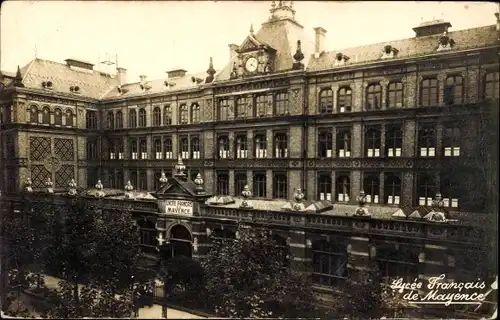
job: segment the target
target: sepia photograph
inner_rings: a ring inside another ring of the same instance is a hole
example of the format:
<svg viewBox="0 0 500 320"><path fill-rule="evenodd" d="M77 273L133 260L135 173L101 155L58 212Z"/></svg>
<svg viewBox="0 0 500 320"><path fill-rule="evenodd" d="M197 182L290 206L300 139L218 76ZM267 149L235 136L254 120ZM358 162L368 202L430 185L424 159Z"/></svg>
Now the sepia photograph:
<svg viewBox="0 0 500 320"><path fill-rule="evenodd" d="M72 319L76 318L207 319L497 319L498 241L498 140L500 96L500 4L495 2L379 1L36 1L11 0L0 3L0 306L2 318Z"/></svg>

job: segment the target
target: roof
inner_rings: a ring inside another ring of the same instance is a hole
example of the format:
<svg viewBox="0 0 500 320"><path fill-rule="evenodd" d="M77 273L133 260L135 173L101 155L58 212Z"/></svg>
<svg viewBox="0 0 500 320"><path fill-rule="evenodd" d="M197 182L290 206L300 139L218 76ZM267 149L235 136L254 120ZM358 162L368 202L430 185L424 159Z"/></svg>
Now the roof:
<svg viewBox="0 0 500 320"><path fill-rule="evenodd" d="M352 65L359 64L381 60L382 52L385 45L390 45L399 51L396 58L405 58L416 57L435 53L438 46L438 41L441 35L430 35L386 42L356 47L337 50L324 53L319 58L311 57L309 65L307 65L307 71L315 71L335 68L335 57L337 53L341 53L351 58L346 65ZM464 50L493 45L498 42L498 33L495 25L448 32L448 36L455 41L453 50Z"/></svg>
<svg viewBox="0 0 500 320"><path fill-rule="evenodd" d="M420 28L432 26L444 24L448 24L451 25L450 23L445 21L441 19L438 19L430 21L425 21L419 24L419 26L415 28Z"/></svg>
<svg viewBox="0 0 500 320"><path fill-rule="evenodd" d="M82 96L96 99L100 99L106 93L118 84L118 80L95 70L89 70L83 71L72 69L66 64L36 58L21 69L21 73L23 78L24 87L42 89L42 81L51 81L53 84L53 91L58 92L71 94L70 86L77 86L81 89L79 96Z"/></svg>

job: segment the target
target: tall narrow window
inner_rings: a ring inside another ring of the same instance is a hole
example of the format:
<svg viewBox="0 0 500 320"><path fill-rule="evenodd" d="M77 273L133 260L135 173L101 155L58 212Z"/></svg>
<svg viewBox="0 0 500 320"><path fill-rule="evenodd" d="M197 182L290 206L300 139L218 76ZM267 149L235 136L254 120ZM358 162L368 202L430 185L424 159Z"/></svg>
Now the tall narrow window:
<svg viewBox="0 0 500 320"><path fill-rule="evenodd" d="M242 134L236 136L235 148L236 152L236 158L240 159L247 158L248 153L247 144L247 139L246 135Z"/></svg>
<svg viewBox="0 0 500 320"><path fill-rule="evenodd" d="M438 99L439 95L438 90L438 83L437 79L433 78L431 79L426 79L422 80L421 84L420 93L420 100L421 98L420 104L421 106L426 107L437 106L439 101Z"/></svg>
<svg viewBox="0 0 500 320"><path fill-rule="evenodd" d="M165 159L172 159L173 157L173 150L172 139L170 138L165 138L163 148L164 146L164 153Z"/></svg>
<svg viewBox="0 0 500 320"><path fill-rule="evenodd" d="M123 114L121 110L118 110L116 113L115 121L116 119L115 127L118 128L123 128Z"/></svg>
<svg viewBox="0 0 500 320"><path fill-rule="evenodd" d="M229 140L228 136L220 136L218 139L218 155L220 159L225 159L229 157Z"/></svg>
<svg viewBox="0 0 500 320"><path fill-rule="evenodd" d="M114 129L114 125L115 123L114 119L114 115L113 111L108 111L107 116L107 128L110 129Z"/></svg>
<svg viewBox="0 0 500 320"><path fill-rule="evenodd" d="M441 172L440 179L440 190L443 199L444 207L459 208L459 201L461 194L461 189L460 183L458 178L457 180L457 174L452 170L446 169Z"/></svg>
<svg viewBox="0 0 500 320"><path fill-rule="evenodd" d="M226 173L218 173L217 176L217 195L229 195L229 175Z"/></svg>
<svg viewBox="0 0 500 320"><path fill-rule="evenodd" d="M136 128L137 126L137 113L135 109L133 109L129 111L128 127L131 128Z"/></svg>
<svg viewBox="0 0 500 320"><path fill-rule="evenodd" d="M182 124L188 124L188 109L187 105L182 105L180 108L180 112L179 123Z"/></svg>
<svg viewBox="0 0 500 320"><path fill-rule="evenodd" d="M147 181L147 174L145 170L141 170L139 173L139 180L137 189L140 190L146 191L148 190Z"/></svg>
<svg viewBox="0 0 500 320"><path fill-rule="evenodd" d="M351 111L352 101L352 90L348 87L343 87L338 90L337 103L337 111L338 113L349 112Z"/></svg>
<svg viewBox="0 0 500 320"><path fill-rule="evenodd" d="M235 173L234 177L235 181L235 196L239 197L241 196L245 186L247 185L247 176L246 172L242 172L240 173Z"/></svg>
<svg viewBox="0 0 500 320"><path fill-rule="evenodd" d="M367 87L366 98L366 110L376 110L380 109L381 105L382 89L380 84L372 84Z"/></svg>
<svg viewBox="0 0 500 320"><path fill-rule="evenodd" d="M434 178L430 175L423 173L417 175L417 197L419 206L432 206L432 201L435 195L435 182Z"/></svg>
<svg viewBox="0 0 500 320"><path fill-rule="evenodd" d="M116 141L116 147L118 158L119 160L124 159L124 147L122 138L118 138Z"/></svg>
<svg viewBox="0 0 500 320"><path fill-rule="evenodd" d="M166 126L171 125L172 123L172 113L171 106L169 105L165 105L163 109L163 125Z"/></svg>
<svg viewBox="0 0 500 320"><path fill-rule="evenodd" d="M419 153L421 157L434 157L436 152L436 133L434 125L428 124L424 124L420 126L418 133L419 137L418 138L418 143Z"/></svg>
<svg viewBox="0 0 500 320"><path fill-rule="evenodd" d="M288 188L287 177L285 173L275 173L273 179L273 198L278 199L287 199L288 197Z"/></svg>
<svg viewBox="0 0 500 320"><path fill-rule="evenodd" d="M322 158L328 158L332 157L332 150L333 146L332 133L331 129L319 129L318 134L318 156Z"/></svg>
<svg viewBox="0 0 500 320"><path fill-rule="evenodd" d="M248 106L249 102L247 98L245 97L240 97L236 99L236 118L246 118L247 116Z"/></svg>
<svg viewBox="0 0 500 320"><path fill-rule="evenodd" d="M195 124L200 123L200 108L199 104L195 103L191 105L191 123Z"/></svg>
<svg viewBox="0 0 500 320"><path fill-rule="evenodd" d="M123 171L119 169L117 171L116 169L115 180L115 184L117 189L123 189L124 185L124 178Z"/></svg>
<svg viewBox="0 0 500 320"><path fill-rule="evenodd" d="M266 184L267 186L266 179L266 174L264 173L254 173L253 178L253 193L254 197L259 198L266 198Z"/></svg>
<svg viewBox="0 0 500 320"><path fill-rule="evenodd" d="M255 157L258 158L266 158L267 156L267 150L266 135L264 134L256 134L254 138L255 148Z"/></svg>
<svg viewBox="0 0 500 320"><path fill-rule="evenodd" d="M116 159L116 150L114 140L110 139L108 139L108 145L109 159L112 159L110 160Z"/></svg>
<svg viewBox="0 0 500 320"><path fill-rule="evenodd" d="M398 124L387 124L386 127L386 155L389 157L399 157L402 155L403 137L402 125Z"/></svg>
<svg viewBox="0 0 500 320"><path fill-rule="evenodd" d="M444 89L444 103L447 105L461 105L463 102L463 78L460 76L451 76L446 79L446 83Z"/></svg>
<svg viewBox="0 0 500 320"><path fill-rule="evenodd" d="M329 173L321 173L318 178L318 197L320 201L326 200L328 201L332 201L332 183L331 174Z"/></svg>
<svg viewBox="0 0 500 320"><path fill-rule="evenodd" d="M155 138L154 141L154 145L155 159L158 160L162 159L163 158L161 138Z"/></svg>
<svg viewBox="0 0 500 320"><path fill-rule="evenodd" d="M363 189L365 193L367 202L369 203L373 203L378 204L380 200L379 197L380 192L379 189L380 184L379 181L378 174L374 173L367 173L365 178L363 182Z"/></svg>
<svg viewBox="0 0 500 320"><path fill-rule="evenodd" d="M155 171L154 174L154 190L159 190L160 186L160 181L159 181L161 177L161 171Z"/></svg>
<svg viewBox="0 0 500 320"><path fill-rule="evenodd" d="M487 100L498 100L499 98L499 93L500 79L499 74L500 74L497 70L496 72L491 72L487 73L484 79L484 98Z"/></svg>
<svg viewBox="0 0 500 320"><path fill-rule="evenodd" d="M288 141L287 134L285 133L275 133L274 139L275 145L275 158L284 158L288 157Z"/></svg>
<svg viewBox="0 0 500 320"><path fill-rule="evenodd" d="M200 139L197 137L192 137L191 140L191 153L192 159L200 159L201 155L201 150Z"/></svg>
<svg viewBox="0 0 500 320"><path fill-rule="evenodd" d="M154 107L153 112L153 120L152 118L153 126L157 127L160 126L161 126L161 111L160 107Z"/></svg>
<svg viewBox="0 0 500 320"><path fill-rule="evenodd" d="M62 118L63 118L62 114L61 109L57 108L54 111L54 124L60 126L62 125Z"/></svg>
<svg viewBox="0 0 500 320"><path fill-rule="evenodd" d="M69 127L72 127L74 125L73 118L73 114L72 110L68 110L70 109L66 110L65 121L65 125Z"/></svg>
<svg viewBox="0 0 500 320"><path fill-rule="evenodd" d="M337 157L350 157L351 155L351 132L349 128L339 128L337 129L336 138L336 151Z"/></svg>
<svg viewBox="0 0 500 320"><path fill-rule="evenodd" d="M230 119L229 118L229 100L227 99L222 99L220 100L219 101L219 120L223 120L222 121Z"/></svg>
<svg viewBox="0 0 500 320"><path fill-rule="evenodd" d="M138 158L138 144L137 139L131 139L130 141L130 145L131 159L133 160L137 160Z"/></svg>
<svg viewBox="0 0 500 320"><path fill-rule="evenodd" d="M387 108L399 108L403 107L404 88L402 82L393 82L388 85L387 98Z"/></svg>
<svg viewBox="0 0 500 320"><path fill-rule="evenodd" d="M348 259L347 246L344 244L337 241L331 242L324 240L319 240L312 243L313 269L312 278L312 282L319 285L331 287L334 287L344 283L347 278L347 270Z"/></svg>
<svg viewBox="0 0 500 320"><path fill-rule="evenodd" d="M385 203L391 205L399 205L401 198L401 181L400 177L396 174L392 173L385 173L384 189Z"/></svg>
<svg viewBox="0 0 500 320"><path fill-rule="evenodd" d="M329 88L320 91L319 100L319 105L320 103L319 109L320 113L324 114L328 114L333 112L333 91Z"/></svg>
<svg viewBox="0 0 500 320"><path fill-rule="evenodd" d="M146 139L141 139L139 143L140 159L147 159L147 143Z"/></svg>
<svg viewBox="0 0 500 320"><path fill-rule="evenodd" d="M33 105L30 108L30 122L33 123L38 123L38 110L37 106ZM88 126L87 127L88 129Z"/></svg>
<svg viewBox="0 0 500 320"><path fill-rule="evenodd" d="M290 114L289 112L288 93L286 92L281 92L283 93L278 93L275 95L274 104L274 112L275 116L281 116Z"/></svg>
<svg viewBox="0 0 500 320"><path fill-rule="evenodd" d="M86 145L87 147L87 160L96 160L98 157L97 146L97 141L95 140L88 140Z"/></svg>
<svg viewBox="0 0 500 320"><path fill-rule="evenodd" d="M89 129L96 129L97 127L97 116L96 111L91 110L87 110L86 113L86 128Z"/></svg>
<svg viewBox="0 0 500 320"><path fill-rule="evenodd" d="M187 137L182 137L180 140L179 144L179 148L181 152L181 157L184 159L189 159L189 142Z"/></svg>
<svg viewBox="0 0 500 320"><path fill-rule="evenodd" d="M366 127L365 130L365 156L368 157L380 157L381 153L380 151L381 145L381 132L379 128L377 127Z"/></svg>
<svg viewBox="0 0 500 320"><path fill-rule="evenodd" d="M42 123L45 124L50 125L50 109L48 107L44 107L42 110ZM97 127L97 126L98 125L94 126Z"/></svg>
<svg viewBox="0 0 500 320"><path fill-rule="evenodd" d="M349 202L350 196L349 198L350 192L350 179L348 173L340 173L337 177L335 186L336 190L337 201L340 202Z"/></svg>
<svg viewBox="0 0 500 320"><path fill-rule="evenodd" d="M147 125L147 117L146 110L143 108L142 107L139 111L139 127L146 127Z"/></svg>
<svg viewBox="0 0 500 320"><path fill-rule="evenodd" d="M138 172L134 170L135 171L130 171L130 180L133 187L137 189L139 185L139 177Z"/></svg>
<svg viewBox="0 0 500 320"><path fill-rule="evenodd" d="M460 156L460 143L462 137L460 127L453 123L446 123L443 127L443 155L446 157L455 156Z"/></svg>
<svg viewBox="0 0 500 320"><path fill-rule="evenodd" d="M268 102L267 100L267 96L263 95L260 95L256 97L256 116L258 117L262 117L266 116L267 112L267 106Z"/></svg>

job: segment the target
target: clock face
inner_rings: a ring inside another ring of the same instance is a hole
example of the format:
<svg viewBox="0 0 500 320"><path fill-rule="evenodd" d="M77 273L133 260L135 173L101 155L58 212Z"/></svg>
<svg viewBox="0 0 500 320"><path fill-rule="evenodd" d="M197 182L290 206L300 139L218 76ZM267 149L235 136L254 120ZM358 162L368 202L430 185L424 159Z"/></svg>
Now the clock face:
<svg viewBox="0 0 500 320"><path fill-rule="evenodd" d="M247 71L252 72L256 71L258 64L257 58L251 57L249 58L248 58L246 62L245 67Z"/></svg>

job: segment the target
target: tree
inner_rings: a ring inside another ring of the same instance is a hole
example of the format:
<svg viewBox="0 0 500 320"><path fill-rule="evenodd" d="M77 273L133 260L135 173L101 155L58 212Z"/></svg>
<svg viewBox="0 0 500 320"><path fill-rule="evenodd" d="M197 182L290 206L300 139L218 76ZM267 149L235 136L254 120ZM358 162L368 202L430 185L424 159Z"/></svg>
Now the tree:
<svg viewBox="0 0 500 320"><path fill-rule="evenodd" d="M315 311L315 296L308 282L285 266L283 252L269 235L268 230L257 228L239 227L237 233L239 237L235 240L228 240L224 241L213 239L213 246L202 263L205 274L207 295L214 305L214 309L218 316L235 317L296 317L310 315Z"/></svg>

